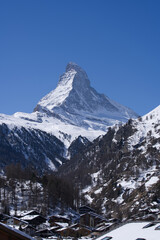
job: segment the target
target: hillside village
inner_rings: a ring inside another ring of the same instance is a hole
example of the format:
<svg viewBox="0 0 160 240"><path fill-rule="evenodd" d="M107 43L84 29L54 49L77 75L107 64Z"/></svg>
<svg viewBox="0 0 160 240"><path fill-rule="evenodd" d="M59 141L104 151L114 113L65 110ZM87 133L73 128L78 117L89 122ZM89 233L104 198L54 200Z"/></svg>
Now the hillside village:
<svg viewBox="0 0 160 240"><path fill-rule="evenodd" d="M77 239L81 238L86 239L90 238L91 239L98 238L96 239L102 240L104 235L106 240L112 239L112 237L108 237L108 233L109 234L129 223L131 224L135 223L139 223L143 224L145 229L155 226L153 230L160 230L160 212L154 215L155 219L154 221L147 222L143 220L131 221L126 221L122 222L118 219L107 219L102 215L97 214L94 209L88 206L84 205L79 207L79 211L72 213L72 217L67 217L66 215L54 214L50 216L46 217L44 216L36 210L24 211L18 211L18 215L14 215L0 214L0 232L1 236L10 236L10 238L2 238L5 239L15 240L22 239L26 240L29 239L65 239L69 237L71 239ZM114 239L116 240L118 238L113 238Z"/></svg>
<svg viewBox="0 0 160 240"><path fill-rule="evenodd" d="M95 237L110 229L118 223L119 221L116 219L107 220L104 216L97 214L94 209L93 209L88 206L82 206L79 208L79 212L72 213L72 218L62 215L56 214L50 215L52 216L46 217L42 216L38 211L34 210L21 212L16 216L12 215L12 216L5 214L0 214L0 222L15 229L19 230L31 236L36 237L42 237L47 238L52 236L61 238L66 237L79 238L83 236L90 236Z"/></svg>

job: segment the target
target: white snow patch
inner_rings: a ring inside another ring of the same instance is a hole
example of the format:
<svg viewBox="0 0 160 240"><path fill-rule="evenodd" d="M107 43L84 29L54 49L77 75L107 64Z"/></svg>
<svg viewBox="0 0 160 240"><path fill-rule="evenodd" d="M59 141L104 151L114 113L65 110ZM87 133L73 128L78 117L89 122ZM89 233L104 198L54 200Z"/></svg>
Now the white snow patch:
<svg viewBox="0 0 160 240"><path fill-rule="evenodd" d="M136 187L136 182L133 180L129 180L127 181L123 179L124 180L119 180L118 183L119 184L125 189L135 189Z"/></svg>
<svg viewBox="0 0 160 240"><path fill-rule="evenodd" d="M86 193L90 192L91 188L91 186L88 186L82 190L82 193Z"/></svg>
<svg viewBox="0 0 160 240"><path fill-rule="evenodd" d="M57 171L57 169L53 163L49 158L46 158L45 160L49 168L53 171Z"/></svg>
<svg viewBox="0 0 160 240"><path fill-rule="evenodd" d="M95 191L94 193L97 194L101 193L103 189L101 186L100 188Z"/></svg>
<svg viewBox="0 0 160 240"><path fill-rule="evenodd" d="M145 184L146 188L150 188L151 186L159 181L159 178L156 176L152 176Z"/></svg>
<svg viewBox="0 0 160 240"><path fill-rule="evenodd" d="M85 197L91 205L91 202L92 204L93 198L91 198L91 196L87 194L86 196L85 194Z"/></svg>

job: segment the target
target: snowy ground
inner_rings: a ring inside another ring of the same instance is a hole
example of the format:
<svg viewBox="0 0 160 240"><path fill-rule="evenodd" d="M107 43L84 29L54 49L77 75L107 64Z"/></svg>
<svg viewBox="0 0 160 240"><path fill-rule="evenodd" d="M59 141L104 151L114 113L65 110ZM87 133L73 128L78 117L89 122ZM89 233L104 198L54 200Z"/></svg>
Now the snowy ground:
<svg viewBox="0 0 160 240"><path fill-rule="evenodd" d="M148 224L147 222L142 222L144 223L130 223L126 224L121 227L118 228L96 239L98 240L102 240L106 237L112 237L112 240L135 240L139 238L142 238L148 240L159 240L160 238L160 230L155 230L156 227L160 225L160 223L148 228L142 228Z"/></svg>

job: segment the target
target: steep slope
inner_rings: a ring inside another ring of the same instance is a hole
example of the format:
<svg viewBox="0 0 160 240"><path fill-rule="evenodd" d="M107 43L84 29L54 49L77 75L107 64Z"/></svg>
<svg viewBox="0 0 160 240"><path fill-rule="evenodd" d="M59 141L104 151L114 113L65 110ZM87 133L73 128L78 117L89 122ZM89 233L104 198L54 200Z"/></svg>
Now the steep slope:
<svg viewBox="0 0 160 240"><path fill-rule="evenodd" d="M82 194L88 203L102 211L109 216L121 218L131 218L140 219L153 216L159 211L160 193L160 143L160 106L148 114L136 120L130 120L125 124L121 126L118 125L110 128L106 135L97 139L86 148L72 158L65 166L61 168L61 174L67 174L81 189Z"/></svg>
<svg viewBox="0 0 160 240"><path fill-rule="evenodd" d="M13 127L11 130L5 123L0 126L0 167L4 167L9 164L14 163L21 163L22 166L25 167L31 166L40 173L44 173L46 171L56 171L59 166L63 164L67 160L63 157L64 153L64 144L58 139L54 136L45 132L39 130L33 129L27 129L23 127L21 128Z"/></svg>
<svg viewBox="0 0 160 240"><path fill-rule="evenodd" d="M6 164L12 161L22 161L25 166L28 163L28 159L40 168L42 166L47 169L48 167L56 170L65 160L63 160L69 156L68 152L68 148L73 141L80 136L85 137L91 141L107 132L108 127L121 122L125 122L130 118L134 118L138 116L131 110L119 104L114 102L102 94L97 93L90 85L90 82L84 70L83 70L77 65L73 63L69 63L66 68L66 71L60 78L57 88L41 99L35 108L33 113L22 113L18 112L11 116L0 114L0 125L4 131L4 124L8 129L7 133L3 135L3 139L7 139L3 144L3 149L5 149L5 143L10 146L10 150L14 153L10 158L6 151ZM58 156L54 153L57 152L56 145L59 145L60 150ZM35 151L34 146L30 146L30 142L34 142L37 146ZM25 142L25 145L30 147L24 149L22 142ZM11 132L12 137L8 136L8 132ZM74 151L72 144L72 152L77 151L76 148ZM43 134L44 136L43 143L41 141ZM25 137L26 132L29 137ZM12 143L12 139L14 139L14 144ZM46 154L49 150L49 155Z"/></svg>

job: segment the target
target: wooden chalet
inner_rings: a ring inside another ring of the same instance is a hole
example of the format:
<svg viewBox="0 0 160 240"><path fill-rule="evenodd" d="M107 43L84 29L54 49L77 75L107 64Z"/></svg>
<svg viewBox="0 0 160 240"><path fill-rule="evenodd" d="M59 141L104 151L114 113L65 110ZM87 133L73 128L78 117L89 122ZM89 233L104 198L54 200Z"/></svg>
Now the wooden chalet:
<svg viewBox="0 0 160 240"><path fill-rule="evenodd" d="M35 228L32 226L28 224L29 225L21 225L19 229L20 230L31 236L34 236L35 232L37 231L36 228Z"/></svg>
<svg viewBox="0 0 160 240"><path fill-rule="evenodd" d="M84 206L79 207L79 213L80 215L83 214L90 212L94 212L95 214L95 210L90 207L86 205L82 205Z"/></svg>
<svg viewBox="0 0 160 240"><path fill-rule="evenodd" d="M0 223L0 239L3 240L33 240L35 239L30 236L18 230L16 230L4 224Z"/></svg>
<svg viewBox="0 0 160 240"><path fill-rule="evenodd" d="M38 215L26 215L21 218L20 219L26 222L34 227L38 227L37 226L46 222L46 218L42 217L44 216Z"/></svg>
<svg viewBox="0 0 160 240"><path fill-rule="evenodd" d="M28 223L18 218L11 216L9 216L7 217L3 220L1 222L7 225L16 226L20 226Z"/></svg>
<svg viewBox="0 0 160 240"><path fill-rule="evenodd" d="M77 237L77 234L75 230L71 228L67 227L68 228L63 228L59 229L56 231L58 236L63 237L69 237L67 236L73 237Z"/></svg>
<svg viewBox="0 0 160 240"><path fill-rule="evenodd" d="M55 235L55 234L51 229L47 228L45 229L41 229L43 230L36 231L35 236L38 236L46 238L50 237Z"/></svg>
<svg viewBox="0 0 160 240"><path fill-rule="evenodd" d="M87 213L80 215L80 224L83 225L93 228L95 228L97 224L99 224L101 222L107 222L107 221L104 217L93 212L87 212Z"/></svg>
<svg viewBox="0 0 160 240"><path fill-rule="evenodd" d="M92 229L86 226L80 225L82 224L76 223L78 224L74 224L69 227L73 229L76 231L78 237L85 236L89 235L92 231Z"/></svg>
<svg viewBox="0 0 160 240"><path fill-rule="evenodd" d="M79 224L76 224L72 225L68 227L59 229L56 231L59 236L64 237L71 237L78 238L80 237L89 235L92 231L91 229L85 226L83 226Z"/></svg>
<svg viewBox="0 0 160 240"><path fill-rule="evenodd" d="M94 231L97 232L101 233L104 232L109 231L111 228L112 227L116 224L112 223L100 222L102 223L97 224Z"/></svg>
<svg viewBox="0 0 160 240"><path fill-rule="evenodd" d="M59 215L53 215L49 217L49 222L51 226L52 226L56 225L54 224L55 222L64 223L68 223L69 224L70 223L70 219L66 217Z"/></svg>

